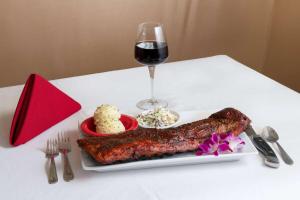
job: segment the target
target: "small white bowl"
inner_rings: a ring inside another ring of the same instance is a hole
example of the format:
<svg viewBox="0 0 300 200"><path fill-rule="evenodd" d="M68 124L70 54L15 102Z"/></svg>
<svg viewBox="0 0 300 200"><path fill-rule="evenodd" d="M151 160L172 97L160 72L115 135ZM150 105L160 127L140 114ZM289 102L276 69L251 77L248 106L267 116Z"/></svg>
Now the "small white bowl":
<svg viewBox="0 0 300 200"><path fill-rule="evenodd" d="M180 119L180 115L176 112L172 110L169 110L169 112L170 112L176 116L177 118L176 122L167 126L159 127L152 127L145 125L139 123L139 126L143 128L150 128L163 129L170 128L176 126L176 123L177 125ZM140 114L144 115L154 110L147 110L145 111L144 111Z"/></svg>

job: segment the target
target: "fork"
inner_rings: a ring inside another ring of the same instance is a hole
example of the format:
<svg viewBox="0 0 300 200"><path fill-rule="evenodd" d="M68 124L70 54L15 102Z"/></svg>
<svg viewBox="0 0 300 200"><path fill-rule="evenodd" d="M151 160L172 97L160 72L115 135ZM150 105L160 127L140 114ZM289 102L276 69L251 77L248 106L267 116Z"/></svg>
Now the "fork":
<svg viewBox="0 0 300 200"><path fill-rule="evenodd" d="M55 138L54 140L48 139L47 142L46 152L46 157L50 159L50 166L49 170L48 179L49 184L52 184L57 182L58 181L56 167L55 163L55 159L54 158L58 155L58 151L57 142Z"/></svg>
<svg viewBox="0 0 300 200"><path fill-rule="evenodd" d="M71 147L70 138L65 136L63 133L59 133L58 136L58 143L59 151L63 156L64 164L63 177L66 182L70 181L75 178L68 158L68 153L71 152Z"/></svg>

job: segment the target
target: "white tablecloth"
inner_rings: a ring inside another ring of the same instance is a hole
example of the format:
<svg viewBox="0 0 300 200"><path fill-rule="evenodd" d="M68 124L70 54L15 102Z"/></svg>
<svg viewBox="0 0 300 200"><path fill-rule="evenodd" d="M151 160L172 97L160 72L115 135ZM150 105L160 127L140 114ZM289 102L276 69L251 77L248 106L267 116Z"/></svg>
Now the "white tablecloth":
<svg viewBox="0 0 300 200"><path fill-rule="evenodd" d="M0 199L42 200L91 200L128 199L132 200L163 199L224 199L299 199L300 177L300 134L299 130L300 110L300 94L256 72L226 56L212 57L165 64L158 67L155 82L156 96L166 100L170 103L170 108L179 111L199 110L203 111L220 109L231 106L240 110L249 116L257 128L269 125L275 128L280 134L280 141L282 145L295 161L294 166L287 166L282 161L279 169L272 169L263 165L262 160L259 156L251 156L236 162L183 166L103 173L92 172L82 170L80 163L79 149L75 143L78 136L77 123L81 113L76 114L53 127L24 145L13 148L9 146L8 141L11 119L23 86L0 88ZM138 112L135 103L149 95L149 81L146 67L139 67L130 69L69 78L52 81L53 84L81 103L84 112L91 112L99 105L105 103L117 105L123 113L129 113ZM62 171L61 158L56 158L59 182L53 185L48 184L45 170L46 160L43 152L46 140L51 137L55 137L61 129L72 137L73 149L70 158L76 177L72 182L64 182L62 178Z"/></svg>

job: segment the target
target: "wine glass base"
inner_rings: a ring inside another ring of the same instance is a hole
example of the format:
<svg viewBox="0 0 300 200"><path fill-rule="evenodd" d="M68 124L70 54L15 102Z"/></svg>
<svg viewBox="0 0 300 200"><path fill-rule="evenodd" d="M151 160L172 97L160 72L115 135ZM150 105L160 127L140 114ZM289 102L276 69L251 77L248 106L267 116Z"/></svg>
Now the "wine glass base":
<svg viewBox="0 0 300 200"><path fill-rule="evenodd" d="M162 107L165 108L169 105L168 104L166 101L158 99L153 100L151 99L148 99L140 101L135 105L139 108L143 110L149 110L154 109L158 107Z"/></svg>

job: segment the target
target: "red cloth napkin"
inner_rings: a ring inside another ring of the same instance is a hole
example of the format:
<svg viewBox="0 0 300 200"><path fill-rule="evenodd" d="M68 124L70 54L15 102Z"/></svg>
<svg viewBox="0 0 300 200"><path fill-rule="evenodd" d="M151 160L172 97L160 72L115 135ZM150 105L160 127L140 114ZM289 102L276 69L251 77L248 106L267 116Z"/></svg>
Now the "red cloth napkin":
<svg viewBox="0 0 300 200"><path fill-rule="evenodd" d="M68 96L39 75L35 74L31 74L28 79L25 85L19 100L13 119L11 126L10 135L10 143L15 146L25 143L36 136L40 134L47 129L61 121L81 109L81 105Z"/></svg>

